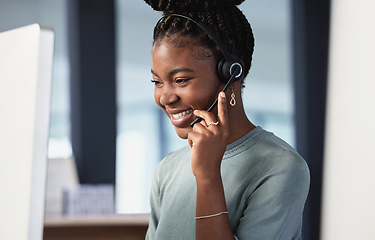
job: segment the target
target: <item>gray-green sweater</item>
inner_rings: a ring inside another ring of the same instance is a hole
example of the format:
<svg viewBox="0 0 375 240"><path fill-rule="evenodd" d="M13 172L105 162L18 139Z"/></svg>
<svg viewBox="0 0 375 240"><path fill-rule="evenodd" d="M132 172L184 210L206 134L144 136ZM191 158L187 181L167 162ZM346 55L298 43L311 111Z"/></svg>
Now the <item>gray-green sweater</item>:
<svg viewBox="0 0 375 240"><path fill-rule="evenodd" d="M240 240L271 239L301 239L302 215L305 202L308 192L310 179L307 164L295 150L282 140L271 133L257 127L237 141L227 146L222 162L221 171L230 223L234 236ZM195 239L196 184L191 168L190 159L191 148L187 146L165 157L158 166L154 174L153 183L151 191L151 217L146 239L153 240L186 240Z"/></svg>

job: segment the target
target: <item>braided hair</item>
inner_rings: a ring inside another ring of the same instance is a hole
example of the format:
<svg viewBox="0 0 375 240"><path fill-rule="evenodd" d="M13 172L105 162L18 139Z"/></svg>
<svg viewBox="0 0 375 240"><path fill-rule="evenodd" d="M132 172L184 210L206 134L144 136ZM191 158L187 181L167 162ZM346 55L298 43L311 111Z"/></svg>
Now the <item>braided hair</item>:
<svg viewBox="0 0 375 240"><path fill-rule="evenodd" d="M246 77L250 69L254 47L254 38L251 27L245 16L237 6L245 0L145 0L155 11L162 11L164 16L170 14L181 14L200 21L212 29L225 45L232 54L237 56L244 62L244 76ZM222 54L213 41L207 34L194 23L184 18L171 16L159 21L155 27L153 37L154 43L167 37L173 37L178 36L194 38L196 43L211 49L216 59L222 58Z"/></svg>

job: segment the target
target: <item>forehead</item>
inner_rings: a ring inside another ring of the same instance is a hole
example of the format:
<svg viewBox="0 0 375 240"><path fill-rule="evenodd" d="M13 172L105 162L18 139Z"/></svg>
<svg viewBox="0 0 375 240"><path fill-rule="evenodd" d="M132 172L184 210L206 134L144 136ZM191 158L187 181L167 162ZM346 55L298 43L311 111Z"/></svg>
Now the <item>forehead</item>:
<svg viewBox="0 0 375 240"><path fill-rule="evenodd" d="M154 42L153 50L155 47L159 47L161 46L176 50L187 51L191 52L191 56L197 60L207 60L214 57L213 51L209 48L201 44L196 40L194 38L175 35L172 36L168 36L158 40Z"/></svg>
<svg viewBox="0 0 375 240"><path fill-rule="evenodd" d="M213 54L208 54L204 55L207 49L202 49L202 47L197 47L193 48L185 46L186 47L177 47L168 41L163 41L156 44L154 44L152 52L152 70L153 74L161 77L165 74L171 75L176 69L189 69L193 72L201 74L203 73L210 74L216 74L216 62L213 57L209 57Z"/></svg>

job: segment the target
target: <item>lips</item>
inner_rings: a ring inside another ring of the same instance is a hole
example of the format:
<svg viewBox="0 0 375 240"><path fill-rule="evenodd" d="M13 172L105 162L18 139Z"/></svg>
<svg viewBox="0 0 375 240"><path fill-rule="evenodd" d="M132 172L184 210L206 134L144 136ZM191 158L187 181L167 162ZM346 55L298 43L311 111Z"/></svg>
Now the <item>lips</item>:
<svg viewBox="0 0 375 240"><path fill-rule="evenodd" d="M190 126L191 118L193 111L192 109L188 109L188 110L181 111L177 112L179 111L170 112L170 119L172 124L176 127L180 128L184 128L188 126Z"/></svg>
<svg viewBox="0 0 375 240"><path fill-rule="evenodd" d="M171 114L172 118L176 120L182 119L184 117L190 114L190 112L191 114L193 110L192 109L188 109L188 110L174 114Z"/></svg>

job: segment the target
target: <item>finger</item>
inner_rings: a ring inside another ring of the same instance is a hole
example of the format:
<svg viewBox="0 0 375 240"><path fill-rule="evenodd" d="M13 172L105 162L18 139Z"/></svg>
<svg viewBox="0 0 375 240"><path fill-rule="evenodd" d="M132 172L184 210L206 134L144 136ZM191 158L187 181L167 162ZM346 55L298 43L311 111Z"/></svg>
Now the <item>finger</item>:
<svg viewBox="0 0 375 240"><path fill-rule="evenodd" d="M199 123L198 125L201 125L207 128L208 126L205 120L203 118Z"/></svg>
<svg viewBox="0 0 375 240"><path fill-rule="evenodd" d="M220 92L218 98L218 121L219 121L221 126L225 129L229 128L228 127L228 111L227 107L226 96L224 92Z"/></svg>
<svg viewBox="0 0 375 240"><path fill-rule="evenodd" d="M203 132L207 131L207 125L203 119L201 122L194 125L193 128L193 132L200 133L205 133Z"/></svg>
<svg viewBox="0 0 375 240"><path fill-rule="evenodd" d="M191 137L191 133L189 133L188 136L188 143L191 149L192 147L193 149L194 143Z"/></svg>
<svg viewBox="0 0 375 240"><path fill-rule="evenodd" d="M200 122L205 126L208 127L208 123L215 122L217 121L213 113L201 110L195 110L194 113L197 117L201 117L204 121L204 123L202 123L203 121Z"/></svg>
<svg viewBox="0 0 375 240"><path fill-rule="evenodd" d="M194 144L200 136L201 134L197 132L193 131L191 131L190 133L189 131L188 138L188 142L190 147L192 148L196 145Z"/></svg>

